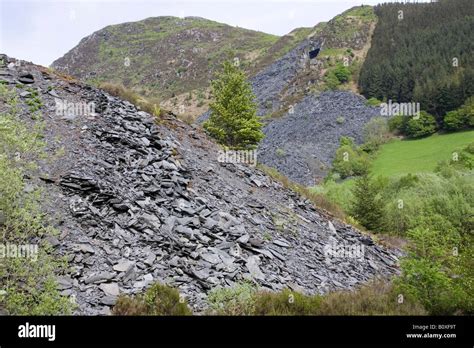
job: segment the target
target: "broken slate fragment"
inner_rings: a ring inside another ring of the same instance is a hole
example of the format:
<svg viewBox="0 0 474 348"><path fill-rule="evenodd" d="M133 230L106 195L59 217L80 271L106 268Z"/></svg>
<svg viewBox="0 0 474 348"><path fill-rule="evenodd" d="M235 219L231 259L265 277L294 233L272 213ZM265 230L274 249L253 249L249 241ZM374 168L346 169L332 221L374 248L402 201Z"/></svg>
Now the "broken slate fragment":
<svg viewBox="0 0 474 348"><path fill-rule="evenodd" d="M79 244L77 245L76 246L77 250L83 252L83 253L87 253L94 254L95 252L94 248L91 245L87 244Z"/></svg>
<svg viewBox="0 0 474 348"><path fill-rule="evenodd" d="M273 240L273 243L279 246L289 248L290 246L291 245L287 242L280 239L276 239L278 240Z"/></svg>
<svg viewBox="0 0 474 348"><path fill-rule="evenodd" d="M100 272L100 273L90 276L83 281L87 284L104 282L105 281L113 278L115 275L114 273L106 272Z"/></svg>
<svg viewBox="0 0 474 348"><path fill-rule="evenodd" d="M113 269L118 272L127 272L133 267L135 263L133 261L125 260L121 260L120 262L113 266Z"/></svg>
<svg viewBox="0 0 474 348"><path fill-rule="evenodd" d="M120 290L118 284L116 283L103 283L99 285L99 288L108 296L117 296L120 294Z"/></svg>
<svg viewBox="0 0 474 348"><path fill-rule="evenodd" d="M208 262L212 264L216 264L221 262L221 261L220 257L216 254L210 253L205 253L201 255L202 259L203 259Z"/></svg>
<svg viewBox="0 0 474 348"><path fill-rule="evenodd" d="M198 279L202 280L206 280L210 275L210 270L205 268L200 270L193 269L195 270L192 270L193 275L197 277Z"/></svg>
<svg viewBox="0 0 474 348"><path fill-rule="evenodd" d="M261 281L265 280L265 276L259 267L260 259L258 256L254 255L252 256L251 256L247 259L246 266L249 271L251 275L254 279L263 280Z"/></svg>

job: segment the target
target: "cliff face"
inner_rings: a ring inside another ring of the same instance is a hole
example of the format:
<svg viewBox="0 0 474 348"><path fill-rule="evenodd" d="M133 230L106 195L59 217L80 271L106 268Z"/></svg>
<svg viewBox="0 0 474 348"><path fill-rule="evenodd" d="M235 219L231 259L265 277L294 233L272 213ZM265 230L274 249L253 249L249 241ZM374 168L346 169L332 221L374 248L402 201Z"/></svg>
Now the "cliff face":
<svg viewBox="0 0 474 348"><path fill-rule="evenodd" d="M4 57L5 63L0 69L0 81L17 94L22 106L28 96L24 91L26 87L36 91L42 102L40 109L45 125L43 134L49 158L39 163L39 173L29 179L29 185L44 187L44 209L60 232L60 236L49 238L55 253L67 256L71 271L57 278L63 295L74 297L78 305L77 313L88 314L108 313L119 294L141 293L150 283L157 281L175 286L188 300L197 313L206 308L206 292L217 286L230 286L242 280L249 280L267 290L279 290L287 287L311 294L351 288L376 276L387 276L397 273L397 252L379 246L351 226L341 223L257 169L244 164L220 163L218 149L196 126L185 125L170 114L159 120L129 104L98 89L60 76L41 67ZM20 107L20 116L26 122L33 122L27 107ZM70 106L65 113L57 110L63 105ZM92 110L76 107L82 105L91 106ZM352 252L353 257L339 257Z"/></svg>

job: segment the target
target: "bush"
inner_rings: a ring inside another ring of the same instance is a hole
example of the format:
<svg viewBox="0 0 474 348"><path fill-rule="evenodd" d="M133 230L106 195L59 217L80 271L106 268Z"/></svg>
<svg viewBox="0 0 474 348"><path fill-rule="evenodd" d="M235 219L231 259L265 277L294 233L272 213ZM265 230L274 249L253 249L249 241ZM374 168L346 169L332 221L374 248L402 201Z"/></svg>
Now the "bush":
<svg viewBox="0 0 474 348"><path fill-rule="evenodd" d="M367 149L370 146L376 149L381 145L387 142L390 138L390 134L386 118L378 117L374 117L366 123L363 130L364 140Z"/></svg>
<svg viewBox="0 0 474 348"><path fill-rule="evenodd" d="M447 113L444 117L444 125L447 130L459 130L465 127L465 122L464 115L460 112L455 110Z"/></svg>
<svg viewBox="0 0 474 348"><path fill-rule="evenodd" d="M467 99L467 100L464 104L461 109L465 116L466 124L469 127L474 127L474 96Z"/></svg>
<svg viewBox="0 0 474 348"><path fill-rule="evenodd" d="M406 135L413 138L417 138L427 136L432 134L436 132L437 128L436 122L435 118L431 115L421 110L419 118L416 119L412 117L407 121L405 131Z"/></svg>
<svg viewBox="0 0 474 348"><path fill-rule="evenodd" d="M275 154L279 157L284 157L286 155L285 151L281 148L277 148L275 152Z"/></svg>
<svg viewBox="0 0 474 348"><path fill-rule="evenodd" d="M116 304L113 309L112 313L115 315L147 315L170 316L176 316L191 315L192 313L188 306L186 301L182 298L177 290L168 286L157 283L152 286L143 294L133 297L123 296L119 297Z"/></svg>
<svg viewBox="0 0 474 348"><path fill-rule="evenodd" d="M388 121L388 125L389 131L394 133L397 134L402 134L406 131L405 130L407 119L407 117L399 115L398 115L391 117Z"/></svg>
<svg viewBox="0 0 474 348"><path fill-rule="evenodd" d="M470 228L469 216L474 215L473 200L473 178L465 175L457 175L447 178L434 174L419 174L410 178L405 177L392 179L383 191L383 198L385 203L384 216L384 229L388 232L394 232L403 235L409 230L418 227L424 219L440 216L451 224L457 231L467 232ZM433 226L442 223L438 221Z"/></svg>
<svg viewBox="0 0 474 348"><path fill-rule="evenodd" d="M397 281L397 286L400 292L413 298L423 304L430 314L441 314L472 313L474 309L472 290L472 265L469 261L474 250L472 232L474 228L474 179L460 170L453 170L449 175L423 174L411 175L391 180L384 190L383 196L385 203L383 228L388 232L396 232L409 238L408 255L401 263L402 275ZM449 162L443 169L450 168Z"/></svg>
<svg viewBox="0 0 474 348"><path fill-rule="evenodd" d="M446 129L451 130L458 130L470 127L474 127L474 97L470 97L472 98L467 99L465 103L458 109L447 113L444 118L444 125Z"/></svg>
<svg viewBox="0 0 474 348"><path fill-rule="evenodd" d="M334 292L324 295L306 295L287 289L277 292L257 291L255 287L247 283L238 284L233 288L219 288L210 292L208 296L208 302L211 308L210 314L276 316L282 315L291 316L324 315L423 315L427 313L418 302L407 294L401 303L399 299L399 291L390 283L379 279L352 290Z"/></svg>
<svg viewBox="0 0 474 348"><path fill-rule="evenodd" d="M345 136L341 136L339 140L340 147L341 146L350 146L352 148L356 147L355 146L355 144L353 138Z"/></svg>
<svg viewBox="0 0 474 348"><path fill-rule="evenodd" d="M340 146L337 150L335 156L332 166L332 171L336 173L340 174L341 178L345 178L356 175L362 175L367 172L369 165L369 160L366 153L360 149L356 149L352 139L345 137L341 137L340 142Z"/></svg>
<svg viewBox="0 0 474 348"><path fill-rule="evenodd" d="M403 260L401 265L403 273L397 283L400 291L418 299L432 315L445 315L454 314L459 311L466 313L472 313L474 309L470 282L468 274L469 270L464 263L463 257L459 256L457 250L461 244L461 235L453 228L444 228L449 222L439 224L440 219L436 219L436 224L429 223L422 227L414 228L407 233L411 243L409 248L410 256ZM467 244L464 253L469 255L472 250L472 243L470 249Z"/></svg>
<svg viewBox="0 0 474 348"><path fill-rule="evenodd" d="M441 171L443 166L449 166L454 169L462 170L466 169L470 170L474 169L474 142L467 146L463 149L455 151L457 153L457 157L453 157L448 163L442 162L439 163L435 171Z"/></svg>
<svg viewBox="0 0 474 348"><path fill-rule="evenodd" d="M345 118L341 116L339 116L336 120L337 124L343 124L345 122Z"/></svg>
<svg viewBox="0 0 474 348"><path fill-rule="evenodd" d="M321 305L322 298L318 295L312 296L307 296L286 289L277 293L265 292L261 292L256 295L254 305L255 309L253 315L268 315L272 316L279 315L296 315L300 316L311 315L318 315L320 305Z"/></svg>
<svg viewBox="0 0 474 348"><path fill-rule="evenodd" d="M374 97L370 97L372 98L367 99L366 104L365 102L366 106L378 106L383 102Z"/></svg>
<svg viewBox="0 0 474 348"><path fill-rule="evenodd" d="M208 301L210 314L217 315L252 315L255 309L254 298L257 289L251 284L246 282L236 284L234 287L228 287L224 288L220 287L214 289L209 292L207 301Z"/></svg>
<svg viewBox="0 0 474 348"><path fill-rule="evenodd" d="M329 70L325 75L324 77L325 89L330 90L336 90L341 83L340 81L335 74L336 73L332 70Z"/></svg>
<svg viewBox="0 0 474 348"><path fill-rule="evenodd" d="M342 64L338 64L334 70L334 74L340 83L344 83L348 82L351 76L351 73L348 67L347 67Z"/></svg>

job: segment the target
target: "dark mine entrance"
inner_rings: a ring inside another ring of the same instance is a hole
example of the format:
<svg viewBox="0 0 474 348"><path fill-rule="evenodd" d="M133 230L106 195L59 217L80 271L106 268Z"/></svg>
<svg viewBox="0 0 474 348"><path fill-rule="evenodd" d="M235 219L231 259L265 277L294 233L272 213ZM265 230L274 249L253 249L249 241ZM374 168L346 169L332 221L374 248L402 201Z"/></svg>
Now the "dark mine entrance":
<svg viewBox="0 0 474 348"><path fill-rule="evenodd" d="M313 49L309 51L309 59L313 59L316 58L320 51L320 48L315 48L317 49Z"/></svg>

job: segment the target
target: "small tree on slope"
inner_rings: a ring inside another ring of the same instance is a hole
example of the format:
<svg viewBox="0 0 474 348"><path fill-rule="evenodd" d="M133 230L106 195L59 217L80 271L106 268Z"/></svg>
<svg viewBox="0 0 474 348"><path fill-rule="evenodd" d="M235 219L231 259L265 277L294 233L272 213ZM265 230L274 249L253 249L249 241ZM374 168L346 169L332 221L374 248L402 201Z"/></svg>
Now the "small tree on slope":
<svg viewBox="0 0 474 348"><path fill-rule="evenodd" d="M257 107L254 101L255 97L247 80L243 71L229 62L224 62L222 71L212 83L212 89L215 101L210 104L211 116L203 125L207 132L221 144L227 146L232 149L241 149L245 150L254 149L258 143L264 136L262 130L262 126L256 114Z"/></svg>
<svg viewBox="0 0 474 348"><path fill-rule="evenodd" d="M365 227L371 230L375 231L381 227L381 221L383 210L382 204L377 195L377 187L371 180L369 174L365 174L357 179L354 189L354 201L352 207L352 212L355 218Z"/></svg>

